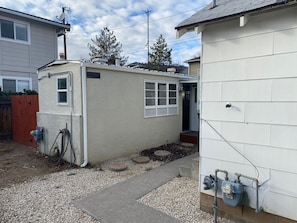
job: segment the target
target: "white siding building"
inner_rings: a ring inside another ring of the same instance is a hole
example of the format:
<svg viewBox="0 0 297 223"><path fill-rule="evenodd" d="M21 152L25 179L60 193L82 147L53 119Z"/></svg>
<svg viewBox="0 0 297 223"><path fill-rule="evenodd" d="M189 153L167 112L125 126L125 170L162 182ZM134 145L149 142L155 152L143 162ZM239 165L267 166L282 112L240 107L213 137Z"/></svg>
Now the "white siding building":
<svg viewBox="0 0 297 223"><path fill-rule="evenodd" d="M235 172L258 179L260 185L258 202L263 211L258 214L254 214L245 207L256 208L255 184L250 180L246 179L242 181L249 200L237 210L225 209L220 205L222 215L239 219L249 219L249 222L273 222L294 222L287 219L297 220L297 190L297 72L297 6L296 1L233 1L219 0L210 5L178 25L177 29L179 35L195 30L202 33L201 82L201 90L200 169L200 177L201 207L207 209L207 199L215 194L213 190L204 190L203 180L205 176L215 173L216 169L228 171L230 178L236 179ZM219 175L220 179L225 175Z"/></svg>
<svg viewBox="0 0 297 223"><path fill-rule="evenodd" d="M1 7L0 8L0 91L9 92L19 92L24 90L22 89L38 90L36 69L58 58L58 45L57 41L58 33L65 29L69 29L71 25L66 25L53 21L16 11Z"/></svg>

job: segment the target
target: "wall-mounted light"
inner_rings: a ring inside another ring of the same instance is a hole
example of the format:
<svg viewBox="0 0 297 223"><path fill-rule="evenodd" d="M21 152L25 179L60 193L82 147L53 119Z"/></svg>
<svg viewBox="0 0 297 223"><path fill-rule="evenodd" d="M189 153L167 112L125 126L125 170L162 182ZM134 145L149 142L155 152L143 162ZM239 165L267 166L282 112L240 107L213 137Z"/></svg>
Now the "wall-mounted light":
<svg viewBox="0 0 297 223"><path fill-rule="evenodd" d="M231 108L232 106L233 105L229 102L225 104L227 105L224 107L228 108Z"/></svg>

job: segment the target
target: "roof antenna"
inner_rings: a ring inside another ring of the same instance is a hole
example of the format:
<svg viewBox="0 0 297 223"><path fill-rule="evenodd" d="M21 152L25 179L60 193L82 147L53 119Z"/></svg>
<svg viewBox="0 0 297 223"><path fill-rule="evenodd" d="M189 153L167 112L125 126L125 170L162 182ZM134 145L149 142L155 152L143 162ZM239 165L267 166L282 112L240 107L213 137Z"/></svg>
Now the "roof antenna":
<svg viewBox="0 0 297 223"><path fill-rule="evenodd" d="M217 6L216 1L217 0L213 0L213 2L211 8L212 9L216 7Z"/></svg>

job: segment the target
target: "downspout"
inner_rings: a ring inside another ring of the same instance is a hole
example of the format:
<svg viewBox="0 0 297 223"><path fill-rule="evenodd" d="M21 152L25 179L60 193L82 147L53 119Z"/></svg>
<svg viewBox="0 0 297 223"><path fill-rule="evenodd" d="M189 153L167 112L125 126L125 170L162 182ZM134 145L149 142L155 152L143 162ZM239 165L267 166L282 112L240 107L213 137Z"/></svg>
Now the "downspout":
<svg viewBox="0 0 297 223"><path fill-rule="evenodd" d="M81 65L82 81L82 102L83 120L83 140L84 156L83 163L79 166L81 167L85 167L88 163L88 145L87 136L88 138L87 129L87 107L86 92L87 94L86 87L86 67L84 63L82 61Z"/></svg>

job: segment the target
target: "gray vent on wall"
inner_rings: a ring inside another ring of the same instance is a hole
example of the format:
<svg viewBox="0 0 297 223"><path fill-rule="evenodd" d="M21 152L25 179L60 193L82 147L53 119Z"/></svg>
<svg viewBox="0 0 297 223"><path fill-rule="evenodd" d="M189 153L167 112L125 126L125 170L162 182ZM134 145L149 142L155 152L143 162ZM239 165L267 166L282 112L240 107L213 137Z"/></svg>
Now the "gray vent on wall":
<svg viewBox="0 0 297 223"><path fill-rule="evenodd" d="M100 73L94 72L87 72L87 78L91 78L100 79Z"/></svg>

